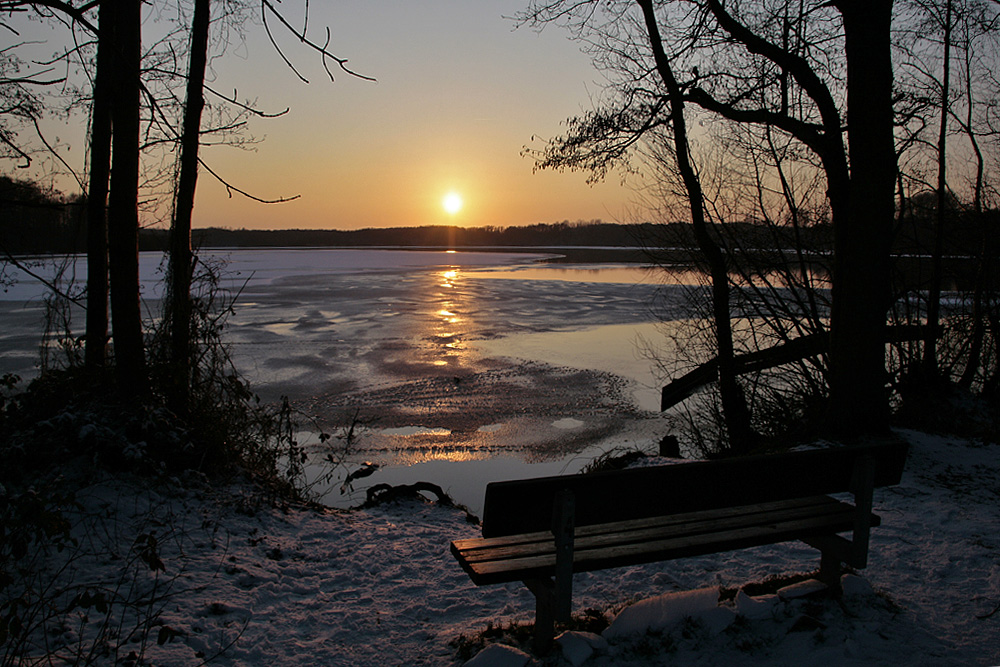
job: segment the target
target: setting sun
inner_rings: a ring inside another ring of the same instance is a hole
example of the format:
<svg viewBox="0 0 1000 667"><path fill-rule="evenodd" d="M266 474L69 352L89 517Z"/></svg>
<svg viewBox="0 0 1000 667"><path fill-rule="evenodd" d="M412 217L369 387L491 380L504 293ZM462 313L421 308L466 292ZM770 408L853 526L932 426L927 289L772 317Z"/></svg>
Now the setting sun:
<svg viewBox="0 0 1000 667"><path fill-rule="evenodd" d="M444 209L449 215L453 215L459 212L463 206L463 201L461 196L455 192L450 192L442 199L442 205Z"/></svg>

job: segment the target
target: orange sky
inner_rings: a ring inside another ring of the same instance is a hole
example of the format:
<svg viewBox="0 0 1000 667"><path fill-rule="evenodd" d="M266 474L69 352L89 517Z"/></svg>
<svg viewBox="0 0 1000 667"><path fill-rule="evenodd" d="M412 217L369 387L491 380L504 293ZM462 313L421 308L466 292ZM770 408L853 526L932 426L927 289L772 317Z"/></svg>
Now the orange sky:
<svg viewBox="0 0 1000 667"><path fill-rule="evenodd" d="M484 3L455 0L406 1L346 0L338 3L311 3L310 30L321 41L327 24L332 30L332 51L349 58L352 68L378 79L374 84L341 75L331 84L315 57L285 40L291 57L311 83L303 85L281 61L256 26L248 30L248 44L215 61L213 87L257 99L259 108L270 111L292 108L282 118L252 121L251 132L262 140L252 153L224 146L203 148L203 159L239 187L265 199L300 194L298 201L266 206L234 196L204 172L200 176L195 225L258 228L351 228L434 224L511 225L584 219L622 220L633 193L615 178L591 187L581 173L533 172L533 160L520 154L524 145L542 146L538 138L559 134L563 120L590 107L590 96L599 94L600 75L564 32L551 27L540 34L504 18L524 8L523 0L507 0ZM441 200L451 190L462 195L464 207L453 216L445 212Z"/></svg>

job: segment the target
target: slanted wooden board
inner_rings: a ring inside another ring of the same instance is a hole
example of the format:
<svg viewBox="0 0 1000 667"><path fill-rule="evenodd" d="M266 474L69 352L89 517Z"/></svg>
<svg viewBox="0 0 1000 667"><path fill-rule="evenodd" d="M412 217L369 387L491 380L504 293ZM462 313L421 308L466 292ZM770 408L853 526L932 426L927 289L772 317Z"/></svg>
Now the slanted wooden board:
<svg viewBox="0 0 1000 667"><path fill-rule="evenodd" d="M736 355L734 362L736 375L744 374L771 368L821 354L825 354L829 348L829 337L827 333L815 333L788 340L772 347ZM718 357L705 362L664 386L661 391L661 411L665 411L684 400L709 383L718 379ZM934 339L940 336L940 327L934 328L917 325L892 325L886 328L886 342L891 344L909 341Z"/></svg>

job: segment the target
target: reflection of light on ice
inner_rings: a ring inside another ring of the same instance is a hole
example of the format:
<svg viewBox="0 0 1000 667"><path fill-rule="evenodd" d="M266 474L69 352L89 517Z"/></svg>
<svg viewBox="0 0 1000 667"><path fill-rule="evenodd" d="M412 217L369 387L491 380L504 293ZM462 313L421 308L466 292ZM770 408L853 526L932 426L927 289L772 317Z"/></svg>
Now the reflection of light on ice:
<svg viewBox="0 0 1000 667"><path fill-rule="evenodd" d="M571 418L563 418L552 423L552 426L559 429L567 430L579 428L586 424L582 421Z"/></svg>
<svg viewBox="0 0 1000 667"><path fill-rule="evenodd" d="M381 432L386 435L406 436L421 435L433 435L446 436L451 435L451 431L443 428L431 428L420 426L408 426L404 427L400 427L383 429Z"/></svg>
<svg viewBox="0 0 1000 667"><path fill-rule="evenodd" d="M281 322L279 323L274 323L263 325L262 328L269 332L281 335L293 335L293 330L297 323L287 322Z"/></svg>
<svg viewBox="0 0 1000 667"><path fill-rule="evenodd" d="M438 451L424 452L419 455L419 459L414 461L414 464L434 461L445 462L458 463L482 460L489 458L489 453L471 451L469 450L448 450L446 451Z"/></svg>
<svg viewBox="0 0 1000 667"><path fill-rule="evenodd" d="M429 470L425 478L433 480L441 477L439 473L443 470L455 470L451 468L441 468L453 464L466 464L475 463L486 464L495 457L495 453L488 450L468 449L452 449L435 447L395 452L391 467L382 468L379 472L384 481L391 483L412 483L413 471L417 469ZM484 481L481 486L486 486ZM446 473L445 479L449 478Z"/></svg>
<svg viewBox="0 0 1000 667"><path fill-rule="evenodd" d="M442 272L441 277L443 282L439 284L442 287L451 288L455 288L454 282L458 275L458 270L450 270L448 271Z"/></svg>
<svg viewBox="0 0 1000 667"><path fill-rule="evenodd" d="M492 339L479 339L474 344L474 349L487 356L497 356L544 362L551 365L610 372L634 380L633 395L638 406L651 412L659 412L661 379L655 365L643 350L643 341L656 341L658 347L655 351L662 359L670 359L675 352L675 341L664 336L665 324L657 322L603 325L583 330L516 334ZM678 322L666 326L677 327Z"/></svg>

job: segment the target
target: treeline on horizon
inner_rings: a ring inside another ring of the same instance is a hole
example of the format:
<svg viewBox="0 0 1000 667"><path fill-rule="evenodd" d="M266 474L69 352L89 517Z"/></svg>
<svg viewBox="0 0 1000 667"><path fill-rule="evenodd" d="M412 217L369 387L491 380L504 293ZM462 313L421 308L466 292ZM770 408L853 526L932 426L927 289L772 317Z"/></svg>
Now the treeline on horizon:
<svg viewBox="0 0 1000 667"><path fill-rule="evenodd" d="M326 247L415 247L438 248L500 247L606 247L611 248L664 247L693 248L697 245L689 222L624 224L590 220L503 226L470 227L436 226L369 228L353 230L317 229L259 230L212 227L193 230L192 243L197 248ZM0 175L0 253L15 255L61 253L82 253L86 251L86 229L82 198L71 198L33 183ZM823 221L794 229L791 225L772 225L751 221L727 223L727 237L750 249L784 249L798 247L817 252L829 251L832 246L832 227ZM944 236L946 255L974 255L982 238L983 225L996 233L1000 228L1000 212L990 210L978 220L956 215ZM918 205L898 230L893 250L899 254L924 254L929 250L933 215ZM164 228L140 229L139 248L145 251L166 250L170 232Z"/></svg>

